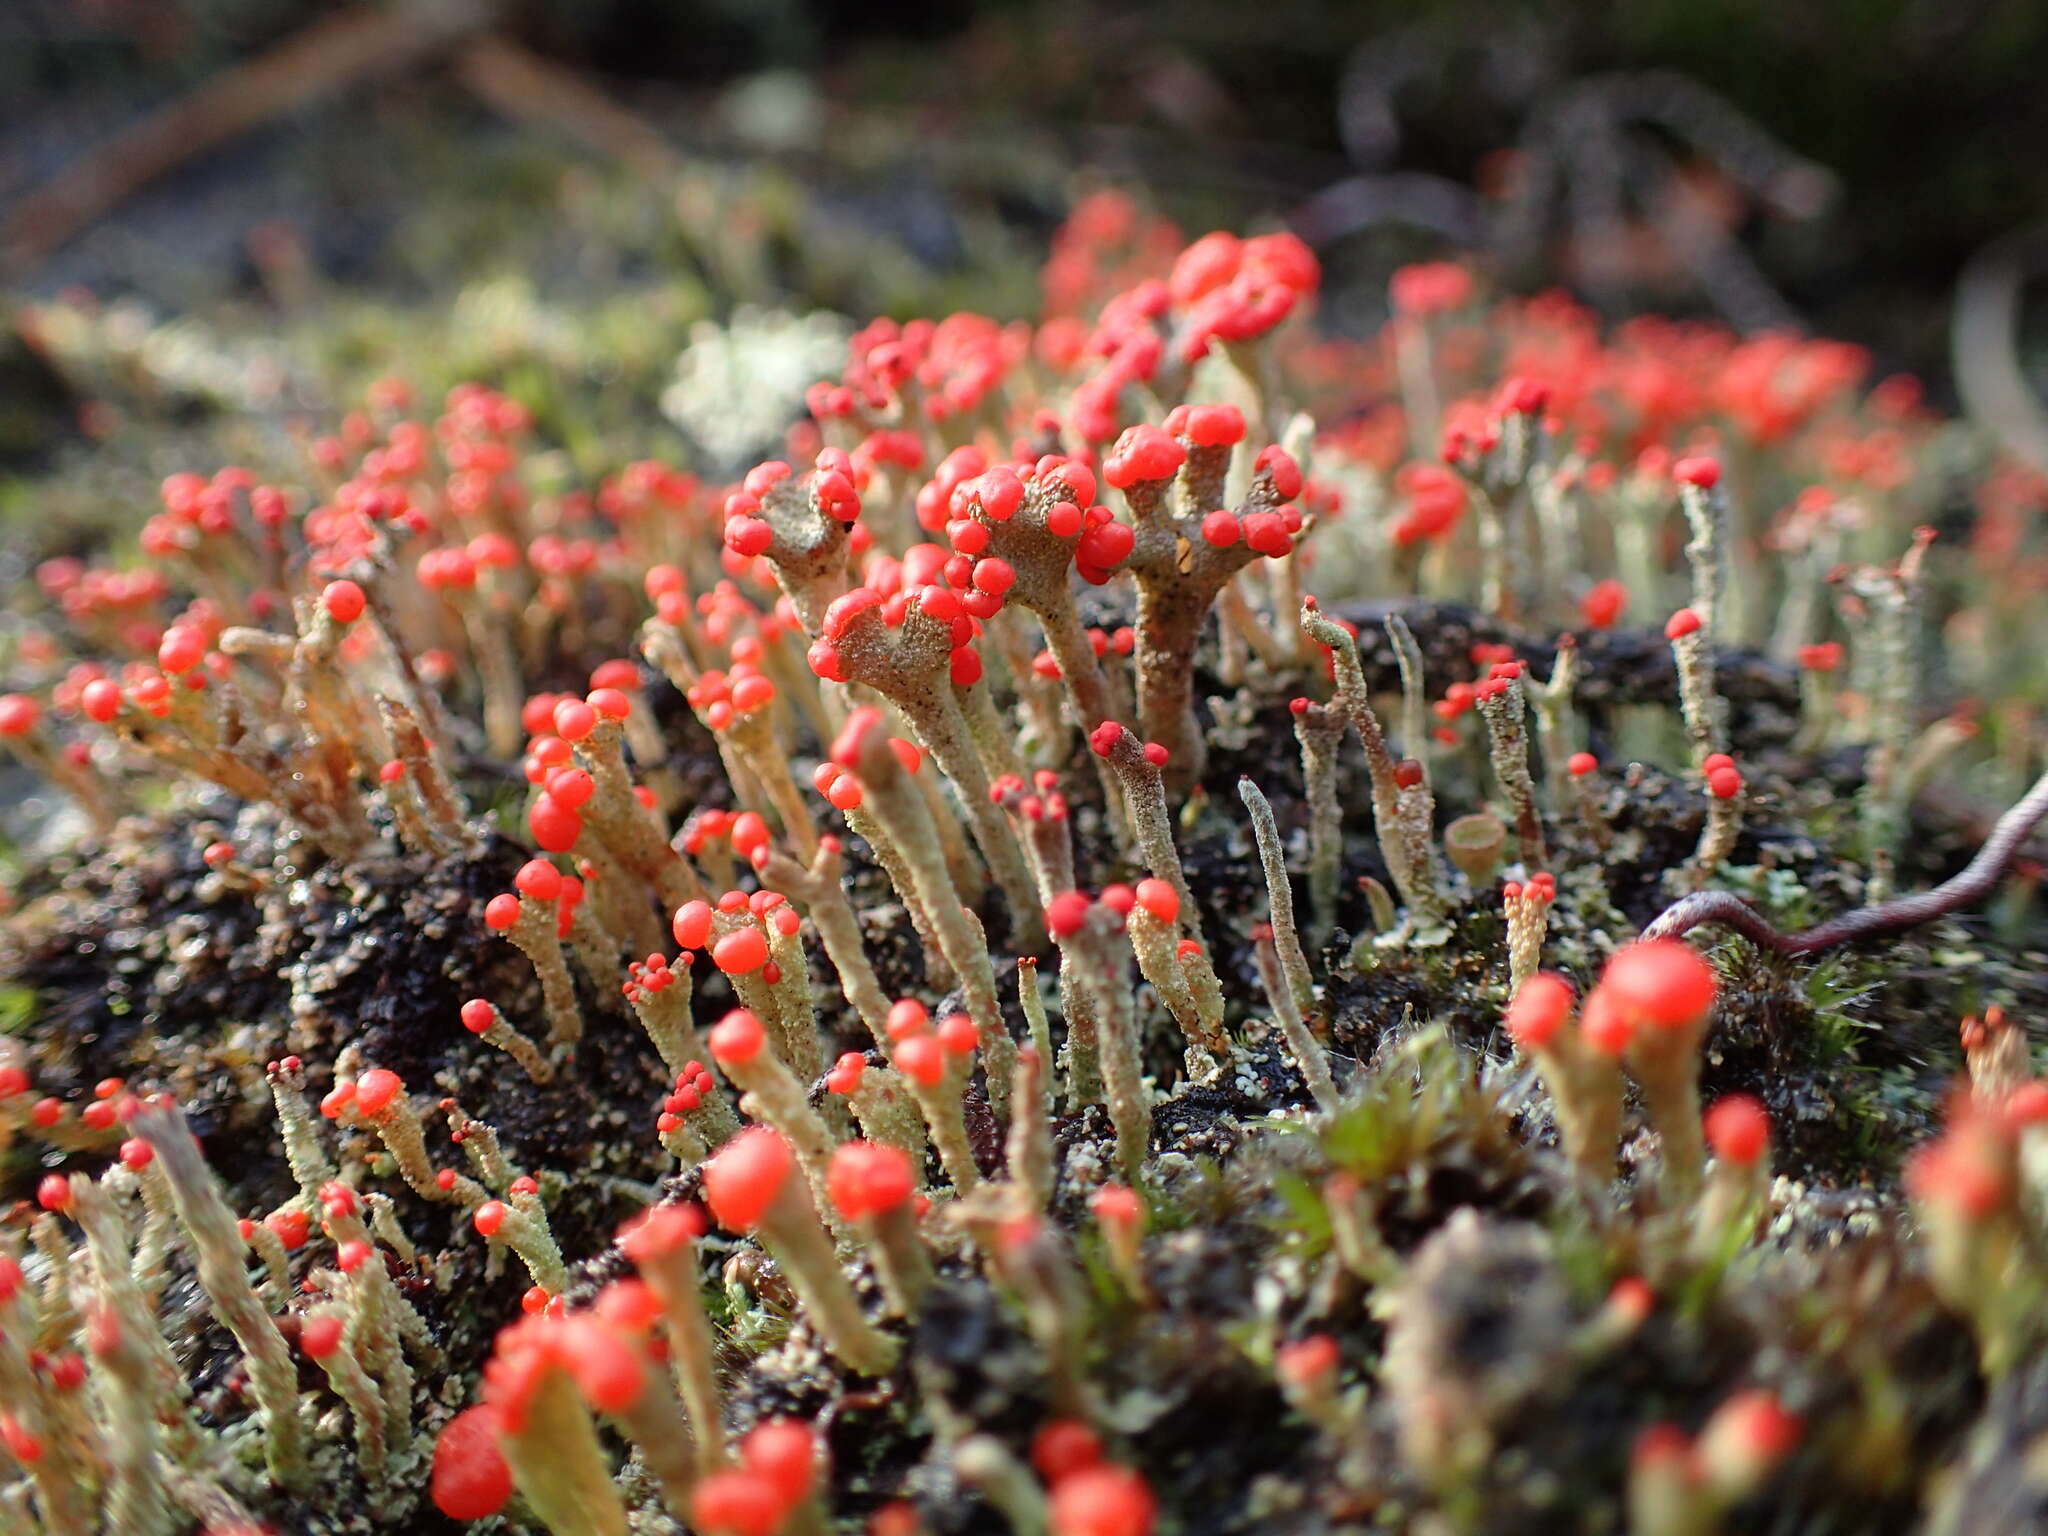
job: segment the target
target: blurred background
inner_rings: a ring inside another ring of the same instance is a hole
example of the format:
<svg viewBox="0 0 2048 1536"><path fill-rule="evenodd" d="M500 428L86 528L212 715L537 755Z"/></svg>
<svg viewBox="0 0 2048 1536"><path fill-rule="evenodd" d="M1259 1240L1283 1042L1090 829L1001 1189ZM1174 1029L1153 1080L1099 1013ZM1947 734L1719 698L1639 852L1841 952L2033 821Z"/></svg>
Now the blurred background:
<svg viewBox="0 0 2048 1536"><path fill-rule="evenodd" d="M1326 262L1324 325L1363 334L1382 318L1387 273L1402 262L1472 250L1510 290L1561 285L1615 315L1646 309L1843 337L1926 379L1936 402L1967 405L2021 450L2039 433L2041 339L2022 297L2035 268L2048 269L2048 7L2037 0L1622 0L1566 6L1419 0L1180 0L1169 6L1059 0L932 4L771 0L0 0L0 512L85 447L133 455L138 477L177 460L183 431L226 413L285 424L394 369L428 386L465 374L517 389L542 412L574 391L580 408L548 424L577 458L660 395L667 425L630 448L715 463L746 452L754 427L691 415L745 382L773 403L837 358L846 320L968 306L1006 317L1038 310L1049 239L1089 192L1112 188L1181 230L1291 226Z"/></svg>

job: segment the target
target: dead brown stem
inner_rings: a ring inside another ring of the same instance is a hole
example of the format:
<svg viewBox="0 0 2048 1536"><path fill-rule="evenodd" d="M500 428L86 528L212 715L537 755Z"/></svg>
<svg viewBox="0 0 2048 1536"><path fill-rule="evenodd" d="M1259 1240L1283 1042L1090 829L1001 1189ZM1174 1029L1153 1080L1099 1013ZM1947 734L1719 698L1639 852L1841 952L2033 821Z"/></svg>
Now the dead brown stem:
<svg viewBox="0 0 2048 1536"><path fill-rule="evenodd" d="M1773 926L1761 912L1729 891L1695 892L1670 906L1644 930L1644 939L1675 938L1710 922L1730 929L1762 947L1784 956L1810 956L1846 943L1903 932L1976 903L1990 893L2036 824L2048 815L2048 774L2044 774L2021 800L2002 816L1969 864L1953 878L1931 889L1852 911L1803 932L1786 934Z"/></svg>

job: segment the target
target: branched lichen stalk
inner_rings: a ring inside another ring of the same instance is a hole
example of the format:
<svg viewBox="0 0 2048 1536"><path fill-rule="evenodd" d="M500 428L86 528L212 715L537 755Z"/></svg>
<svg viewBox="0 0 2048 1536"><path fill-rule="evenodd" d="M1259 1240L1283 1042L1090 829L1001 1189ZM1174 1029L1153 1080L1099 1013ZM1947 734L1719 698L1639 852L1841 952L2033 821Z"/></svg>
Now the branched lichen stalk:
<svg viewBox="0 0 2048 1536"><path fill-rule="evenodd" d="M1724 704L1715 688L1715 660L1711 633L1691 610L1682 610L1665 630L1671 643L1678 680L1681 713L1695 768L1700 769L1709 758L1725 749Z"/></svg>
<svg viewBox="0 0 2048 1536"><path fill-rule="evenodd" d="M1012 1116L1005 1147L1005 1165L1009 1182L1020 1191L1025 1204L1032 1210L1043 1210L1050 1198L1054 1177L1054 1158L1048 1097L1045 1086L1046 1058L1036 1044L1019 1049L1011 1099Z"/></svg>
<svg viewBox="0 0 2048 1536"><path fill-rule="evenodd" d="M1188 496L1220 495L1221 470L1230 452L1198 444L1187 451L1181 514L1169 507L1172 468L1180 463L1171 440L1155 429L1135 429L1154 438L1137 451L1167 449L1158 462L1166 477L1151 479L1147 468L1128 478L1112 474L1132 511L1132 546L1124 564L1137 586L1135 659L1140 727L1146 738L1164 744L1170 755L1166 771L1178 790L1199 781L1208 747L1195 719L1194 658L1211 606L1232 576L1267 552L1279 557L1292 548L1298 531L1259 538L1256 550L1249 530L1252 520L1272 517L1282 501L1269 474L1257 475L1236 520L1240 531L1218 542L1203 532L1204 517L1219 503L1188 500Z"/></svg>
<svg viewBox="0 0 2048 1536"><path fill-rule="evenodd" d="M770 958L777 974L769 984L775 1001L776 1013L773 1034L777 1053L796 1075L808 1082L823 1072L823 1040L818 1025L815 998L811 990L809 967L800 922L793 908L785 904L765 915Z"/></svg>
<svg viewBox="0 0 2048 1536"><path fill-rule="evenodd" d="M1000 1512L1013 1536L1044 1536L1047 1529L1046 1495L1027 1467L995 1435L973 1434L960 1441L952 1450L952 1465L958 1478Z"/></svg>
<svg viewBox="0 0 2048 1536"><path fill-rule="evenodd" d="M97 1312L91 1317L87 1338L106 1415L122 1430L106 1437L109 1480L103 1511L106 1529L141 1536L170 1536L176 1525L165 1494L163 1474L165 1459L147 1357L135 1334L111 1314Z"/></svg>
<svg viewBox="0 0 2048 1536"><path fill-rule="evenodd" d="M1171 814L1165 797L1164 764L1133 731L1114 722L1104 721L1091 732L1091 745L1113 770L1123 791L1140 857L1153 875L1171 883L1180 899L1180 920L1192 938L1202 940L1199 912L1184 872L1173 835Z"/></svg>
<svg viewBox="0 0 2048 1536"><path fill-rule="evenodd" d="M848 1099L865 1139L896 1147L907 1154L915 1169L922 1169L931 1146L922 1111L905 1076L875 1059L881 1055L877 1051L864 1059L864 1068Z"/></svg>
<svg viewBox="0 0 2048 1536"><path fill-rule="evenodd" d="M1283 996L1278 1022L1314 1099L1325 1112L1334 1112L1339 1101L1327 1057L1307 1023L1313 1002L1312 978L1295 930L1291 892L1278 832L1268 800L1248 777L1239 780L1239 794L1251 817L1268 892L1272 926L1280 960L1279 971Z"/></svg>
<svg viewBox="0 0 2048 1536"><path fill-rule="evenodd" d="M617 1421L659 1490L664 1508L678 1522L687 1522L690 1512L690 1496L696 1481L697 1462L694 1444L673 1385L648 1369L644 1386L632 1402L616 1413Z"/></svg>
<svg viewBox="0 0 2048 1536"><path fill-rule="evenodd" d="M1386 616L1385 627L1397 664L1402 684L1401 748L1407 755L1424 765L1425 782L1428 782L1427 751L1429 740L1427 683L1421 649L1406 621L1397 612Z"/></svg>
<svg viewBox="0 0 2048 1536"><path fill-rule="evenodd" d="M1698 619L1690 634L1678 635L1667 629L1679 667L1682 706L1697 768L1710 755L1727 750L1726 708L1717 691L1715 647L1728 615L1722 611L1727 586L1728 554L1727 502L1719 486L1687 482L1680 484L1680 500L1693 536L1685 547L1693 581L1692 601L1686 611Z"/></svg>
<svg viewBox="0 0 2048 1536"><path fill-rule="evenodd" d="M1522 861L1532 869L1547 863L1547 851L1534 782L1529 766L1526 724L1526 698L1520 673L1492 679L1475 693L1488 733L1490 758L1497 781L1511 809Z"/></svg>
<svg viewBox="0 0 2048 1536"><path fill-rule="evenodd" d="M523 1497L553 1536L627 1536L627 1515L590 1413L572 1381L559 1367L544 1367L543 1379L526 1394L521 1418L502 1435L501 1444Z"/></svg>
<svg viewBox="0 0 2048 1536"><path fill-rule="evenodd" d="M690 1424L700 1474L717 1470L729 1462L722 1420L723 1404L716 1368L714 1336L703 1303L695 1242L689 1219L678 1208L656 1208L639 1228L629 1231L622 1244L663 1306L666 1333L675 1379Z"/></svg>
<svg viewBox="0 0 2048 1536"><path fill-rule="evenodd" d="M773 710L737 712L720 736L727 737L774 807L799 858L807 862L815 856L819 835L792 773L788 750L777 737Z"/></svg>
<svg viewBox="0 0 2048 1536"><path fill-rule="evenodd" d="M498 1203L495 1210L501 1219L487 1236L491 1241L502 1242L519 1256L535 1283L551 1294L560 1294L569 1286L567 1269L536 1196L521 1197L515 1194L507 1201ZM492 1206L479 1207L479 1215Z"/></svg>
<svg viewBox="0 0 2048 1536"><path fill-rule="evenodd" d="M1718 773L1710 774L1705 792L1706 806L1701 835L1684 877L1690 884L1703 885L1735 851L1740 832L1743 791L1739 775L1731 768L1724 768Z"/></svg>
<svg viewBox="0 0 2048 1536"><path fill-rule="evenodd" d="M417 795L426 823L443 846L459 852L473 849L477 843L469 827L468 806L440 754L436 752L413 711L403 703L380 695L377 702L381 722L393 745L395 760L404 765L406 782Z"/></svg>
<svg viewBox="0 0 2048 1536"><path fill-rule="evenodd" d="M27 1466L41 1520L49 1536L89 1536L95 1527L90 1501L92 1489L85 1461L56 1430L56 1415L49 1412L55 1393L39 1382L31 1363L25 1297L17 1296L0 1301L0 1399L23 1428L43 1443L44 1455ZM3 1246L0 1255L13 1259Z"/></svg>
<svg viewBox="0 0 2048 1536"><path fill-rule="evenodd" d="M1366 752L1377 836L1395 886L1419 922L1430 923L1442 917L1444 902L1433 852L1418 859L1410 856L1414 838L1405 834L1413 823L1433 813L1426 779L1404 796L1397 779L1397 767L1372 706L1354 638L1350 632L1324 615L1312 600L1305 600L1299 617L1303 632L1332 653L1338 702L1345 708Z"/></svg>
<svg viewBox="0 0 2048 1536"><path fill-rule="evenodd" d="M856 714L840 741L867 794L866 805L902 855L906 878L924 907L942 950L960 984L966 1007L979 1032L991 1075L1002 1074L1001 1091L1005 1093L1014 1050L999 1008L991 959L979 926L963 906L947 874L929 813L887 741L877 712L868 710ZM1012 912L1012 923L1023 922L1026 930L1041 930L1040 907L1033 894L1027 918ZM1003 835L1013 849L1016 845L1005 824ZM996 812L983 785L984 805Z"/></svg>
<svg viewBox="0 0 2048 1536"><path fill-rule="evenodd" d="M30 1224L30 1240L46 1266L37 1293L35 1346L48 1352L63 1346L79 1331L80 1319L74 1299L74 1251L57 1216L44 1210Z"/></svg>
<svg viewBox="0 0 2048 1536"><path fill-rule="evenodd" d="M998 780L992 789L1021 836L1042 903L1049 903L1060 892L1076 888L1076 880L1067 801L1056 789L1044 794L1026 794L1022 780L1014 776ZM1050 782L1052 774L1041 776Z"/></svg>
<svg viewBox="0 0 2048 1536"><path fill-rule="evenodd" d="M950 1183L958 1194L966 1195L980 1184L980 1175L965 1120L963 1097L967 1074L961 1065L949 1059L936 1081L928 1083L906 1073L904 1084L918 1105L931 1144Z"/></svg>
<svg viewBox="0 0 2048 1536"><path fill-rule="evenodd" d="M491 1010L491 1019L485 1029L476 1032L480 1041L510 1057L534 1084L545 1085L553 1079L553 1065L534 1042L507 1021L494 1005L486 1004ZM687 1004L687 983L684 1000ZM643 1022L647 1014L642 1010Z"/></svg>
<svg viewBox="0 0 2048 1536"><path fill-rule="evenodd" d="M898 1351L895 1341L869 1324L844 1276L804 1182L788 1179L761 1220L761 1236L783 1267L829 1350L854 1369L868 1375L884 1375L894 1364Z"/></svg>
<svg viewBox="0 0 2048 1536"><path fill-rule="evenodd" d="M1561 815L1570 801L1570 773L1567 765L1575 749L1576 725L1572 697L1578 674L1579 654L1576 639L1568 634L1560 638L1548 681L1539 686L1531 675L1526 683L1535 708L1537 733L1553 808Z"/></svg>
<svg viewBox="0 0 2048 1536"><path fill-rule="evenodd" d="M843 992L879 1046L887 1048L886 1025L889 1003L869 959L857 917L843 887L844 854L838 838L821 838L807 868L778 850L770 850L759 871L767 884L801 903L808 911Z"/></svg>
<svg viewBox="0 0 2048 1536"><path fill-rule="evenodd" d="M1510 963L1509 992L1513 995L1539 967L1554 890L1547 877L1538 876L1526 883L1511 884L1504 898L1504 908L1507 916Z"/></svg>
<svg viewBox="0 0 2048 1536"><path fill-rule="evenodd" d="M310 1311L302 1320L302 1328L328 1318L343 1322L342 1333L337 1346L319 1354L318 1361L336 1392L348 1406L353 1421L360 1464L366 1481L374 1488L382 1483L387 1469L389 1448L386 1440L385 1403L358 1356L353 1341L348 1337L350 1320L339 1308Z"/></svg>
<svg viewBox="0 0 2048 1536"><path fill-rule="evenodd" d="M134 1278L125 1217L106 1186L81 1174L70 1175L71 1214L85 1234L87 1252L93 1274L93 1305L118 1323L126 1345L131 1349L150 1396L151 1410L161 1426L176 1426L181 1438L189 1437L186 1385L180 1368L159 1325L149 1299Z"/></svg>
<svg viewBox="0 0 2048 1536"><path fill-rule="evenodd" d="M269 1065L267 1076L279 1122L287 1163L308 1205L316 1199L321 1188L336 1177L336 1171L321 1142L317 1123L306 1106L304 1068L296 1056Z"/></svg>
<svg viewBox="0 0 2048 1536"><path fill-rule="evenodd" d="M291 1298L290 1255L283 1242L265 1221L255 1221L250 1226L249 1244L256 1253L265 1273L261 1289L275 1312L282 1312L289 1307Z"/></svg>
<svg viewBox="0 0 2048 1536"><path fill-rule="evenodd" d="M1868 615L1856 630L1859 670L1868 678L1870 746L1865 760L1865 782L1860 799L1866 855L1873 866L1865 898L1875 904L1891 893L1894 860L1904 833L1909 803L1909 783L1904 768L1913 727L1912 710L1918 691L1920 670L1918 650L1923 560L1934 533L1923 528L1897 566L1887 571L1866 567L1851 573L1849 585Z"/></svg>
<svg viewBox="0 0 2048 1536"><path fill-rule="evenodd" d="M133 1268L137 1281L153 1300L161 1295L171 1277L167 1262L176 1227L175 1214L167 1182L162 1171L152 1161L135 1175L144 1211L144 1218L137 1236Z"/></svg>
<svg viewBox="0 0 2048 1536"><path fill-rule="evenodd" d="M1342 852L1342 815L1337 786L1337 749L1349 727L1348 711L1300 697L1292 703L1293 726L1301 754L1309 817L1310 855L1308 884L1314 935L1320 940L1335 928Z"/></svg>
<svg viewBox="0 0 2048 1536"><path fill-rule="evenodd" d="M563 953L556 902L542 902L523 894L519 896L518 920L504 935L530 959L540 983L553 1046L572 1046L581 1038L583 1023L572 980Z"/></svg>
<svg viewBox="0 0 2048 1536"><path fill-rule="evenodd" d="M683 859L663 836L651 813L637 799L624 756L624 726L622 720L600 712L586 737L576 743L576 756L593 780L595 790L581 810L587 824L617 860L647 884L663 905L672 908L699 895L699 884Z"/></svg>
<svg viewBox="0 0 2048 1536"><path fill-rule="evenodd" d="M404 1345L426 1364L438 1364L441 1357L416 1310L400 1293L359 1212L352 1191L338 1185L324 1202L326 1234L338 1245L362 1243L367 1257L347 1278L347 1302L352 1311L351 1338L366 1368L382 1389L388 1420L402 1426L410 1422L413 1375L406 1361Z"/></svg>
<svg viewBox="0 0 2048 1536"><path fill-rule="evenodd" d="M878 607L859 608L831 634L845 679L873 687L894 702L958 793L962 811L994 881L1025 928L1026 941L1035 931L1031 881L1008 823L989 800L990 777L974 747L971 731L947 669L952 649L948 626L924 614L916 602L899 626L886 625Z"/></svg>
<svg viewBox="0 0 2048 1536"><path fill-rule="evenodd" d="M1127 976L1128 954L1122 914L1076 890L1062 894L1048 909L1048 924L1061 950L1060 986L1068 1030L1068 1072L1075 1103L1089 1102L1098 1092L1107 1104L1116 1135L1116 1156L1126 1178L1134 1180L1149 1147L1150 1107L1143 1076L1140 1041Z"/></svg>
<svg viewBox="0 0 2048 1536"><path fill-rule="evenodd" d="M1181 1029L1191 1051L1191 1060L1199 1060L1201 1055L1222 1056L1227 1050L1220 1008L1211 1015L1204 996L1191 981L1181 958L1182 946L1190 946L1190 958L1203 953L1193 940L1179 940L1177 927L1141 904L1133 908L1127 919L1127 929L1139 967Z"/></svg>
<svg viewBox="0 0 2048 1536"><path fill-rule="evenodd" d="M1020 1011L1024 1014L1031 1042L1041 1058L1043 1088L1048 1114L1055 1094L1052 1083L1052 1063L1054 1059L1050 1022L1039 982L1037 957L1021 957L1017 963L1016 975Z"/></svg>
<svg viewBox="0 0 2048 1536"><path fill-rule="evenodd" d="M1718 484L1702 485L1683 480L1679 484L1680 502L1692 536L1683 549L1691 570L1693 589L1691 607L1701 617L1703 630L1711 637L1718 633L1721 621L1726 617L1721 609L1728 584L1729 545L1728 506L1725 494ZM1707 676L1710 687L1712 683L1712 659L1709 655Z"/></svg>
<svg viewBox="0 0 2048 1536"><path fill-rule="evenodd" d="M131 1129L151 1145L167 1176L178 1215L190 1241L199 1278L221 1322L234 1334L244 1353L251 1388L265 1431L266 1459L272 1476L287 1487L296 1487L305 1475L303 1432L297 1409L296 1369L282 1336L248 1281L236 1222L179 1109L160 1103L136 1111Z"/></svg>
<svg viewBox="0 0 2048 1536"><path fill-rule="evenodd" d="M384 1144L404 1181L423 1199L438 1202L452 1202L466 1207L482 1199L482 1189L458 1175L456 1183L444 1191L437 1182L437 1172L426 1149L423 1124L408 1095L401 1089L384 1104L362 1116Z"/></svg>
<svg viewBox="0 0 2048 1536"><path fill-rule="evenodd" d="M819 1114L810 1107L806 1087L773 1051L765 1048L757 1021L751 1030L745 1029L746 1016L731 1016L710 1039L715 1061L744 1095L741 1106L750 1118L780 1129L796 1150L821 1209L830 1209L825 1200L827 1172L837 1140Z"/></svg>
<svg viewBox="0 0 2048 1536"><path fill-rule="evenodd" d="M451 1140L459 1143L479 1178L491 1191L503 1194L520 1174L520 1170L506 1158L494 1128L485 1122L472 1118L456 1100L446 1099L442 1105L448 1120ZM369 1201L374 1221L381 1208L377 1196ZM378 1235L385 1236L380 1226Z"/></svg>

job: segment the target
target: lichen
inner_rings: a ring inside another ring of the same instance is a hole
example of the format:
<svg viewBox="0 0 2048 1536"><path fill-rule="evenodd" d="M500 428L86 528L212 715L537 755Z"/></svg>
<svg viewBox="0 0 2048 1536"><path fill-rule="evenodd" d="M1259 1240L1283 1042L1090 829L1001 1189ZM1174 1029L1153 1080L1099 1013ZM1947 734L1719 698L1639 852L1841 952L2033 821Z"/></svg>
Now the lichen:
<svg viewBox="0 0 2048 1536"><path fill-rule="evenodd" d="M2048 995L2027 836L2048 804L2016 706L1967 731L1905 691L1898 668L2023 705L2025 625L1995 552L2010 536L2011 466L1963 548L1915 532L1947 493L1912 473L1962 440L1834 346L1634 323L1609 336L1561 299L1484 301L1461 268L1396 280L1394 330L1366 344L1315 338L1316 258L1292 236L1214 234L1032 322L873 322L767 460L720 484L626 453L585 491L518 393L465 384L429 411L396 379L294 455L170 478L126 554L47 562L22 594L1 736L82 811L19 869L0 964L19 1009L0 1062L0 1506L28 1532L415 1531L445 1516L523 1532L1161 1532L1894 1527L1977 1530L2040 1495L2019 1450L2039 1431L2047 1101L2025 1034ZM773 401L693 398L684 414L715 458ZM1860 563L1831 621L1809 549ZM1444 846L1451 822L1477 816L1499 835ZM1935 785L2011 812L1960 815Z"/></svg>

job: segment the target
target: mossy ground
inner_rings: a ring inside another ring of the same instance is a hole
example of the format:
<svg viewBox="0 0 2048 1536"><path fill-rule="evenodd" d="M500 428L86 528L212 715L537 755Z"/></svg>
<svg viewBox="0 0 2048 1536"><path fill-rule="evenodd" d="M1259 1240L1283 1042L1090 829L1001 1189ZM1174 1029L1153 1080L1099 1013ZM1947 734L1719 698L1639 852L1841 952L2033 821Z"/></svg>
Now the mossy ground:
<svg viewBox="0 0 2048 1536"><path fill-rule="evenodd" d="M1064 1178L1054 1214L1080 1237L1089 1359L1106 1423L1128 1437L1183 1532L1317 1531L1357 1520L1404 1524L1426 1492L1399 1474L1400 1393L1376 1398L1353 1466L1338 1470L1277 1395L1267 1361L1276 1338L1327 1327L1368 1366L1384 1350L1384 1313L1331 1258L1320 1180L1337 1169L1365 1178L1387 1247L1410 1258L1461 1208L1550 1230L1559 1292L1581 1318L1662 1239L1649 1185L1633 1192L1641 1222L1589 1225L1552 1153L1548 1108L1501 1039L1506 939L1496 896L1463 906L1441 945L1376 945L1358 876L1382 876L1358 763L1347 766L1344 883L1337 930L1325 937L1327 1041L1356 1104L1318 1134L1298 1117L1307 1095L1262 1005L1250 927L1266 903L1233 785L1251 772L1277 802L1285 835L1306 837L1286 702L1302 680L1253 674L1220 732L1182 846L1241 1042L1227 1068L1159 1103L1154 1116L1153 1308L1134 1306L1095 1249L1085 1196L1110 1165L1110 1125L1096 1107L1056 1126ZM590 1025L573 1071L537 1087L455 1025L461 1000L488 994L516 1019L540 1016L531 970L476 919L523 855L501 838L464 860L371 859L342 870L313 863L271 815L195 794L31 875L7 928L0 975L46 1091L67 1095L111 1074L177 1093L240 1212L261 1213L291 1193L261 1066L286 1052L305 1058L316 1095L344 1046L495 1124L513 1161L543 1176L553 1230L584 1284L619 1270L609 1234L674 1174L650 1131L661 1068L614 1000L584 994ZM1843 1456L1795 1458L1747 1529L1895 1526L1917 1508L1925 1471L1952 1458L1984 1395L1969 1334L1931 1300L1904 1242L1895 1181L1902 1153L1929 1135L1960 1059L1955 1021L1995 1000L2024 1011L2048 1001L2040 931L2007 932L1977 914L1803 965L1720 944L1724 1020L1707 1047L1705 1093L1756 1093L1772 1111L1781 1184L1769 1242L1724 1275L1697 1272L1623 1351L1592 1361L1560 1356L1539 1386L1510 1384L1474 1523L1492 1531L1611 1527L1631 1433L1653 1417L1693 1425L1767 1359L1817 1423L1855 1439L1875 1482L1843 1482ZM760 1256L713 1240L706 1261L724 1310L738 1421L795 1411L827 1425L842 1515L923 1491L949 1533L1000 1528L927 1454L943 1414L1021 1441L1046 1412L1046 1359L996 1286L956 1264L912 1331L912 1365L889 1386L848 1380L819 1349ZM1857 897L1849 784L1790 753L1791 683L1757 662L1729 668L1755 806L1728 878L1783 922L1803 923ZM1583 976L1666 900L1664 877L1698 838L1699 800L1646 769L1609 794L1614 844L1603 858L1566 822L1551 827L1560 890L1546 962ZM342 1146L393 1199L425 1263L403 1277L449 1360L419 1384L422 1423L456 1408L526 1282L399 1183L367 1137ZM1488 1294L1442 1295L1444 1371L1502 1383L1523 1355L1563 1349L1510 1287ZM1621 634L1588 649L1582 711L1595 741L1659 692L1658 645ZM340 1457L318 1499L279 1513L292 1531L430 1529L430 1513L379 1516ZM856 841L853 884L890 995L915 992L922 965ZM190 1312L177 1341L210 1416L237 1417L228 1337ZM246 861L270 879L256 895L216 891L197 850L230 821ZM1904 879L1939 879L1967 853L1968 837L1932 823L1918 829ZM1414 619L1434 662L1448 665L1476 636L1470 620L1424 609ZM685 783L712 784L716 759L657 692ZM815 953L822 1022L837 1049L862 1044ZM1095 880L1123 872L1082 804L1080 867ZM6 1196L27 1197L40 1170L37 1144L17 1140L4 1171ZM1483 792L1478 759L1450 758L1438 772L1463 803ZM706 971L695 1008L706 1024L729 1005L723 981ZM1152 1069L1177 1077L1177 1047L1155 1031ZM67 1166L92 1167L111 1142L71 1147Z"/></svg>

